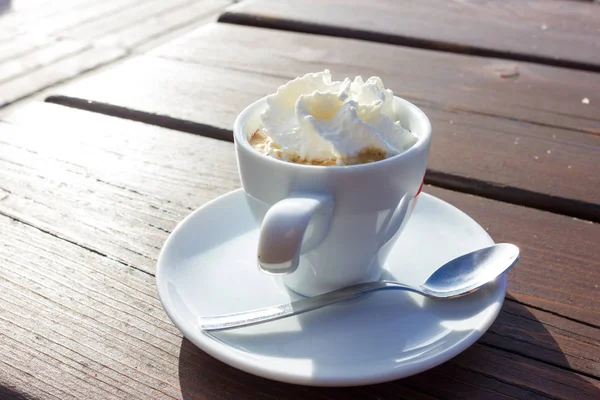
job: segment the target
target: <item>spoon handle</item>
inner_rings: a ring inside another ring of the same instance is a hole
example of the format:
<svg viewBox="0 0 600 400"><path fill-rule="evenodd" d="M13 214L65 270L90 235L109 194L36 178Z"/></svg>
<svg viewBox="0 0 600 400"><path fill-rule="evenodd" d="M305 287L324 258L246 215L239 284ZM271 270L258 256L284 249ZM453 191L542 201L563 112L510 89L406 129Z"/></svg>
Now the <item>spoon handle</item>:
<svg viewBox="0 0 600 400"><path fill-rule="evenodd" d="M312 297L302 299L289 303L258 309L236 313L205 317L199 317L198 320L201 329L205 331L218 331L254 325L276 320L318 309L333 304L359 297L365 294L376 291L385 290L404 290L422 293L420 290L392 281L377 281L375 282L361 283Z"/></svg>

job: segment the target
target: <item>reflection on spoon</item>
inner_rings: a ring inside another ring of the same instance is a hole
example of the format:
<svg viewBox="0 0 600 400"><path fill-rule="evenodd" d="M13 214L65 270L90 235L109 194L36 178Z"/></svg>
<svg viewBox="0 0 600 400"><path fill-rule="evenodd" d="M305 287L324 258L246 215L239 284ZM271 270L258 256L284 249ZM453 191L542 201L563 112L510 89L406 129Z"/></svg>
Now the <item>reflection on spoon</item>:
<svg viewBox="0 0 600 400"><path fill-rule="evenodd" d="M494 280L515 265L519 257L519 248L514 245L506 243L494 245L477 250L454 259L443 265L433 272L422 285L416 287L408 286L398 282L386 280L357 284L316 296L299 300L293 302L265 308L230 314L198 318L201 329L205 331L217 331L259 324L280 319L314 310L333 304L359 297L368 293L384 290L402 290L417 293L428 297L445 299L459 297L475 291Z"/></svg>

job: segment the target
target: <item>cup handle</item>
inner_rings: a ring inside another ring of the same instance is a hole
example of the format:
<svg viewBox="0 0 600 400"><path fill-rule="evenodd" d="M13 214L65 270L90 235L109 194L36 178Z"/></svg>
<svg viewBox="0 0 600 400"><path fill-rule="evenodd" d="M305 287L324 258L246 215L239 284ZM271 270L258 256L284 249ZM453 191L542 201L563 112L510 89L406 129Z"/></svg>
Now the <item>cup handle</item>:
<svg viewBox="0 0 600 400"><path fill-rule="evenodd" d="M272 274L287 274L295 271L298 267L300 255L318 246L326 236L330 225L333 212L333 200L331 195L314 193L292 193L290 197L280 201L272 206L265 215L261 226L258 247L258 265L262 271Z"/></svg>

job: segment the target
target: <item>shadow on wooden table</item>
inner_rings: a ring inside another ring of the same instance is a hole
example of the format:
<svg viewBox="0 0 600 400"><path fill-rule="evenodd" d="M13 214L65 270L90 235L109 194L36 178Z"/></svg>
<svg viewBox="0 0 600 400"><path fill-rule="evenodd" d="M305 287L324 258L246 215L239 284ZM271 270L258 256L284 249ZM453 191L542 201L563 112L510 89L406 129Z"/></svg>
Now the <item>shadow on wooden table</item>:
<svg viewBox="0 0 600 400"><path fill-rule="evenodd" d="M12 7L11 0L0 0L0 16L5 13L10 11Z"/></svg>
<svg viewBox="0 0 600 400"><path fill-rule="evenodd" d="M488 332L473 346L447 363L412 377L383 384L351 388L323 388L299 386L272 381L245 373L218 361L202 351L186 339L182 340L179 362L179 376L183 399L193 399L222 396L226 398L255 398L267 395L276 398L305 398L310 395L341 399L386 396L412 399L433 397L452 398L457 396L467 398L498 398L530 396L539 397L590 399L600 397L599 389L574 372L559 345L544 325L524 306L513 300L509 294L500 315Z"/></svg>
<svg viewBox="0 0 600 400"><path fill-rule="evenodd" d="M5 400L28 400L33 398L31 396L27 396L14 390L10 388L5 387L0 385L0 399Z"/></svg>

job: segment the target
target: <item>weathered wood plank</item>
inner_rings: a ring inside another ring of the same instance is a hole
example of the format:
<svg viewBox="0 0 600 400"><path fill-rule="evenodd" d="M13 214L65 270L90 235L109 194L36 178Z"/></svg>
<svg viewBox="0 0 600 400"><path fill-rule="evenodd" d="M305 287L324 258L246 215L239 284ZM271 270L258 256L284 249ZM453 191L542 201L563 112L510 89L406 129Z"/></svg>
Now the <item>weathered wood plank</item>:
<svg viewBox="0 0 600 400"><path fill-rule="evenodd" d="M47 19L54 15L64 13L70 10L77 10L83 5L84 7L95 0L64 0L59 2L55 1L46 1L43 3L37 1L23 0L11 0L7 6L7 10L3 12L0 22L0 41L6 39L15 27L24 25L33 21L38 21Z"/></svg>
<svg viewBox="0 0 600 400"><path fill-rule="evenodd" d="M110 33L100 39L101 43L136 49L136 51L141 52L150 48L152 41L163 36L171 35L176 30L187 27L187 33L191 29L190 25L202 25L207 18L213 16L216 20L216 15L230 3L230 0L205 0L203 1L197 1L187 2L180 7L170 9L162 13L157 14L152 17L134 24L130 24L124 29ZM178 36L181 36L181 31Z"/></svg>
<svg viewBox="0 0 600 400"><path fill-rule="evenodd" d="M109 14L136 4L139 0L108 0L103 2L89 1L72 5L68 3L56 2L58 6L55 10L40 8L36 13L23 15L17 14L5 19L0 20L1 33L0 38L0 43L11 41L21 35L26 35L32 30L32 26L35 26L36 35L55 35L64 30Z"/></svg>
<svg viewBox="0 0 600 400"><path fill-rule="evenodd" d="M206 22L209 15L216 19L216 13L230 4L230 0L206 0L202 1L180 0L174 2L166 0L153 0L147 3L136 0L94 2L86 0L79 3L65 2L65 7L42 7L35 13L28 11L12 13L0 19L0 108L24 98L102 64L116 60L135 51L146 51L176 34L182 34Z"/></svg>
<svg viewBox="0 0 600 400"><path fill-rule="evenodd" d="M589 326L582 326L577 322L572 321L542 310L525 307L514 300L513 296L509 295L499 316L498 321L482 339L481 343L500 348L531 358L576 371L585 371L596 377L600 376L600 328ZM511 275L511 283L518 279L513 275Z"/></svg>
<svg viewBox="0 0 600 400"><path fill-rule="evenodd" d="M4 43L0 45L0 62L4 63L8 59L20 57L49 44L50 43L55 41L55 39L44 36L34 35L26 35L9 42Z"/></svg>
<svg viewBox="0 0 600 400"><path fill-rule="evenodd" d="M117 60L123 57L128 53L125 50L113 47L108 47L86 46L83 50L72 55L34 70L27 74L6 81L0 84L0 108L39 91L68 80L82 73Z"/></svg>
<svg viewBox="0 0 600 400"><path fill-rule="evenodd" d="M121 45L126 41L130 41L133 45L137 41L130 38L131 32L138 32L136 40L146 39L169 30L181 23L181 21L173 20L173 16L186 15L188 21L199 20L204 16L223 8L232 3L228 0L193 1L187 0L180 0L167 2L163 0L154 0L150 2L139 2L133 6L102 17L87 23L82 24L61 33L61 35L79 40L100 40L104 43L109 42L116 42L115 38L122 39ZM153 32L146 32L153 28Z"/></svg>
<svg viewBox="0 0 600 400"><path fill-rule="evenodd" d="M177 387L177 358L180 336L166 319L155 296L143 293L153 289L153 277L28 227L22 232L15 228L22 225L3 218L2 231L11 237L10 241L2 241L4 262L7 257L13 261L3 263L1 280L3 288L2 309L3 324L13 340L2 339L3 354L11 348L17 354L12 364L19 362L22 370L35 372L31 378L40 379L45 375L49 387L54 382L60 382L60 387L75 398L93 390L104 392L91 397L103 398L112 394L114 398L178 398L181 394ZM30 252L18 254L13 247L20 243L31 242ZM164 380L166 375L170 378L168 384Z"/></svg>
<svg viewBox="0 0 600 400"><path fill-rule="evenodd" d="M40 134L48 126L57 126L50 135L20 135L15 127L3 125L0 152L3 175L0 194L8 194L0 204L0 208L21 205L12 209L23 218L50 232L70 238L87 247L104 253L108 252L118 260L149 272L154 272L156 255L168 233L176 223L195 208L218 195L239 187L235 158L230 143L205 139L186 134L180 135L160 128L84 112L74 112L67 108L39 103L11 122L27 124ZM57 201L54 205L42 204L34 192L45 191L44 199L57 199L61 197L70 197L72 202ZM42 174L30 174L31 168L45 170ZM81 227L93 230L81 235ZM35 120L46 122L38 126Z"/></svg>
<svg viewBox="0 0 600 400"><path fill-rule="evenodd" d="M517 80L501 77L502 70L515 68L514 62L462 56L363 42L219 24L214 24L154 51L153 57L137 58L95 77L81 81L61 91L66 97L51 96L50 101L121 116L181 130L232 140L230 129L236 116L245 105L271 92L282 83L306 72L332 67L336 76L378 75L399 95L415 102L427 112L435 126L432 149L430 182L440 185L592 220L600 221L600 167L596 161L600 156L600 103L593 98L590 104L582 104L581 99L600 89L600 75L522 63L516 66L520 70Z"/></svg>
<svg viewBox="0 0 600 400"><path fill-rule="evenodd" d="M0 43L12 40L16 37L28 34L31 30L30 28L34 23L36 27L36 34L59 37L62 33L86 24L95 24L96 21L138 6L140 0L108 0L103 2L90 1L78 5L74 7L68 7L64 9L47 16L41 15L34 17L27 17L27 20L5 21L0 39Z"/></svg>
<svg viewBox="0 0 600 400"><path fill-rule="evenodd" d="M10 360L0 365L0 383L9 387L17 387L38 398L75 398L84 393L97 398L209 398L270 397L341 399L389 397L417 398L457 396L495 398L593 398L598 388L598 329L571 319L598 321L598 303L593 297L580 314L574 311L580 299L594 294L598 270L591 243L600 231L598 226L555 215L434 188L428 191L457 205L480 221L496 239L513 241L523 248L522 262L510 273L510 295L521 302L521 291L537 286L535 309L509 299L495 325L479 344L445 365L407 380L364 388L337 390L308 388L270 382L227 367L194 348L171 326L157 299L151 274L160 246L176 223L194 208L238 185L232 147L229 143L46 104L36 104L11 121L30 124L28 130L4 124L0 130L0 200L0 284L4 296L0 297L0 318L4 327L0 347ZM554 308L561 292L570 291L571 308ZM568 241L558 236L557 227L570 232ZM521 230L513 230L513 220L522 224ZM565 273L562 282L554 279L558 272ZM569 319L556 315L566 311Z"/></svg>
<svg viewBox="0 0 600 400"><path fill-rule="evenodd" d="M221 24L213 24L197 30L189 35L155 50L153 55L194 63L282 78L294 77L329 67L336 76L377 75L399 95L452 109L464 110L590 133L600 133L600 102L595 100L594 94L600 86L599 74L521 62L444 53L361 41ZM590 100L589 104L582 103L583 98Z"/></svg>
<svg viewBox="0 0 600 400"><path fill-rule="evenodd" d="M144 39L143 43L139 43L138 37L139 33L133 32L132 34L133 40L129 40L128 36L124 35L119 38L114 38L110 37L105 39L108 43L120 43L120 40L123 40L122 46L135 45L135 51L140 54L144 54L149 51L179 38L203 26L213 23L215 23L222 9L219 9L206 15L202 10L200 19L195 19L189 24L187 18L183 17L179 14L179 10L170 17L170 21L174 22L174 26L166 33L153 37ZM141 30L147 29L151 31L151 27L155 21L149 21L145 25L149 28L141 28ZM137 32L137 27L132 28Z"/></svg>
<svg viewBox="0 0 600 400"><path fill-rule="evenodd" d="M240 3L221 16L220 21L288 30L346 37L449 51L514 59L600 71L600 6L591 2L575 2L560 0L506 0L501 2L476 0L423 0L416 2L390 0L325 2L317 0L260 0Z"/></svg>
<svg viewBox="0 0 600 400"><path fill-rule="evenodd" d="M171 1L165 0L154 0L150 2L142 2L135 0L99 2L88 0L81 4L70 4L66 2L53 2L63 6L56 8L45 6L32 15L28 12L17 12L0 18L0 60L17 58L42 47L48 47L58 40L65 38L92 43L96 41L129 47L138 46L161 35L166 35L187 25L194 25L201 22L209 15L213 15L233 2L229 0L204 0L200 1L184 0ZM35 32L27 27L36 26ZM133 34L135 38L129 38Z"/></svg>
<svg viewBox="0 0 600 400"><path fill-rule="evenodd" d="M90 47L89 44L80 41L70 40L64 40L56 41L29 53L21 57L14 58L0 64L0 83L3 83L45 67L54 63L62 59L68 58L78 54Z"/></svg>
<svg viewBox="0 0 600 400"><path fill-rule="evenodd" d="M104 36L109 33L129 26L138 23L175 8L180 8L191 0L175 0L168 2L161 0L149 0L144 2L139 2L134 3L129 7L118 9L111 13L102 15L98 18L61 31L61 35L82 40L92 40Z"/></svg>
<svg viewBox="0 0 600 400"><path fill-rule="evenodd" d="M596 244L600 239L600 225L579 220L501 203L486 203L473 196L465 196L456 192L447 192L442 198L464 210L486 228L495 241L515 243L521 247L523 257L519 262L519 268L509 274L511 286L509 292L518 301L586 322L598 328L600 319L600 302L597 297L600 292L600 261L596 255L592 255ZM436 193L434 188L431 193Z"/></svg>

